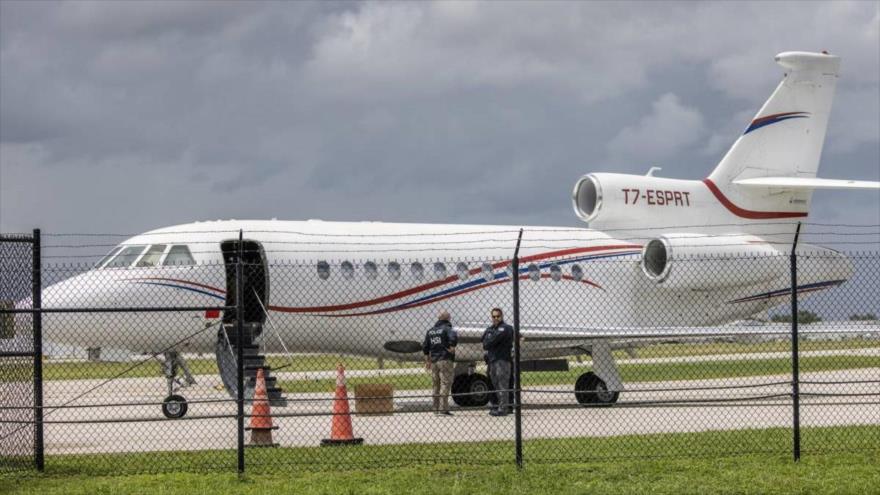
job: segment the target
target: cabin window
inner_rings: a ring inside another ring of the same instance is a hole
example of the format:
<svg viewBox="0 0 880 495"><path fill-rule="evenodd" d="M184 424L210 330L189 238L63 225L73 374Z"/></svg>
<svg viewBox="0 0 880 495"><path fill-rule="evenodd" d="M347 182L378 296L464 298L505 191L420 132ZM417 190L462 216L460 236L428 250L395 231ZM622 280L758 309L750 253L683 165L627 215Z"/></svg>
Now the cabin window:
<svg viewBox="0 0 880 495"><path fill-rule="evenodd" d="M119 252L123 248L120 246L118 246L113 249L98 262L95 266L96 269L102 267Z"/></svg>
<svg viewBox="0 0 880 495"><path fill-rule="evenodd" d="M156 245L151 245L146 252L136 264L137 267L153 267L158 265L161 257L164 253L167 246L163 244L158 244Z"/></svg>
<svg viewBox="0 0 880 495"><path fill-rule="evenodd" d="M579 265L575 264L571 266L571 274L572 278L576 281L580 281L583 277L583 271L582 269Z"/></svg>
<svg viewBox="0 0 880 495"><path fill-rule="evenodd" d="M551 279L556 282L560 281L562 278L562 271L560 267L556 264L555 263L550 266L550 271Z"/></svg>
<svg viewBox="0 0 880 495"><path fill-rule="evenodd" d="M493 268L491 264L487 262L481 265L481 270L482 276L486 282L491 281L495 278L494 277Z"/></svg>
<svg viewBox="0 0 880 495"><path fill-rule="evenodd" d="M434 270L434 274L437 279L442 279L446 277L447 271L445 264L438 262L433 265Z"/></svg>
<svg viewBox="0 0 880 495"><path fill-rule="evenodd" d="M364 271L367 278L371 280L376 280L378 271L377 266L373 261L369 261L364 264Z"/></svg>
<svg viewBox="0 0 880 495"><path fill-rule="evenodd" d="M401 267L399 263L395 262L390 262L387 267L389 275L391 279L396 280L400 278L401 274Z"/></svg>
<svg viewBox="0 0 880 495"><path fill-rule="evenodd" d="M317 265L317 274L321 280L327 280L330 275L330 266L328 262L324 261L319 261Z"/></svg>
<svg viewBox="0 0 880 495"><path fill-rule="evenodd" d="M469 276L469 270L467 264L460 261L456 266L456 274L461 281L466 280Z"/></svg>
<svg viewBox="0 0 880 495"><path fill-rule="evenodd" d="M135 246L125 246L119 253L119 254L107 263L106 267L110 268L127 267L133 264L136 259L137 259L147 246L143 245L137 245Z"/></svg>
<svg viewBox="0 0 880 495"><path fill-rule="evenodd" d="M348 261L344 261L341 265L341 271L344 278L349 280L354 277L354 267L352 263Z"/></svg>
<svg viewBox="0 0 880 495"><path fill-rule="evenodd" d="M421 263L416 262L411 264L410 271L412 276L417 280L421 280L424 275L424 269Z"/></svg>
<svg viewBox="0 0 880 495"><path fill-rule="evenodd" d="M539 281L541 277L540 269L537 264L532 263L528 265L528 274L529 278L533 281Z"/></svg>
<svg viewBox="0 0 880 495"><path fill-rule="evenodd" d="M195 261L186 245L172 245L163 262L163 266L187 266L194 265Z"/></svg>

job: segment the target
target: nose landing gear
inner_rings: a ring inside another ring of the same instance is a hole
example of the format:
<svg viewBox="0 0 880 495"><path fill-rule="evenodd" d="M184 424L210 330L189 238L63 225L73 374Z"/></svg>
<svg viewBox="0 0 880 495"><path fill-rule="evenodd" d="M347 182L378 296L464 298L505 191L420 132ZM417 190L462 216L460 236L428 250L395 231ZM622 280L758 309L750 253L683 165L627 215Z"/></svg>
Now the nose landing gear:
<svg viewBox="0 0 880 495"><path fill-rule="evenodd" d="M162 409L164 416L170 419L178 419L183 417L187 413L188 407L186 399L179 395L170 395L163 400Z"/></svg>
<svg viewBox="0 0 880 495"><path fill-rule="evenodd" d="M188 405L186 400L183 396L176 394L177 391L189 385L195 384L196 382L184 360L177 351L169 351L164 353L165 361L162 363L163 373L167 381L168 391L168 395L164 400L162 406L163 415L167 418L172 419L178 419L184 417L188 410ZM177 374L182 371L182 376L178 378Z"/></svg>

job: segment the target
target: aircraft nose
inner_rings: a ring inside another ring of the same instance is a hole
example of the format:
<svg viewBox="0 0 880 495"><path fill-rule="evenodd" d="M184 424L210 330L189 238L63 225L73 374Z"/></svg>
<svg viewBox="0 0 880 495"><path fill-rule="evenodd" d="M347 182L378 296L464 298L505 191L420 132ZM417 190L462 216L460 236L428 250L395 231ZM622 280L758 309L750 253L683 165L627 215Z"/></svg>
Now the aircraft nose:
<svg viewBox="0 0 880 495"><path fill-rule="evenodd" d="M72 307L73 298L71 296L71 290L73 287L71 283L72 278L64 281L53 284L43 289L41 293L41 307L47 309L54 309Z"/></svg>
<svg viewBox="0 0 880 495"><path fill-rule="evenodd" d="M62 309L91 308L100 307L99 300L100 295L95 292L101 287L93 282L91 272L85 272L47 286L41 291L41 308L46 309ZM87 329L89 324L94 322L92 318L84 318L80 313L63 313L45 312L42 318L43 340L57 342L69 340Z"/></svg>
<svg viewBox="0 0 880 495"><path fill-rule="evenodd" d="M93 308L102 306L104 292L109 290L109 284L99 279L94 271L86 271L52 284L44 288L41 294L43 308L51 309L68 308Z"/></svg>

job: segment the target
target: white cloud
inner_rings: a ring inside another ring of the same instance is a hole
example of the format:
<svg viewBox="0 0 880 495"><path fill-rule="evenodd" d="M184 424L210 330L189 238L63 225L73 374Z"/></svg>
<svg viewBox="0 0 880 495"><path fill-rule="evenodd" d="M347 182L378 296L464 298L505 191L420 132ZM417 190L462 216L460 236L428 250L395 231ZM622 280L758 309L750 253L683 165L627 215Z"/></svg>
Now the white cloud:
<svg viewBox="0 0 880 495"><path fill-rule="evenodd" d="M862 145L872 145L876 148L880 148L880 101L877 97L877 86L845 91L840 91L835 100L828 126L827 136L830 151L847 153L853 151Z"/></svg>
<svg viewBox="0 0 880 495"><path fill-rule="evenodd" d="M466 88L509 88L535 85L574 93L584 101L591 102L617 95L629 88L643 84L646 65L638 56L624 56L623 50L629 50L626 36L606 22L617 15L617 10L606 5L558 4L552 9L529 3L498 4L478 3L467 5L416 3L366 3L355 11L344 12L332 18L316 40L306 73L312 83L328 90L333 97L369 98L400 98L415 94L431 94Z"/></svg>
<svg viewBox="0 0 880 495"><path fill-rule="evenodd" d="M705 145L701 153L706 156L713 157L719 160L722 158L724 152L731 147L748 126L756 112L756 109L748 109L733 113L732 117L721 124L720 127L715 128L711 134L705 142Z"/></svg>
<svg viewBox="0 0 880 495"><path fill-rule="evenodd" d="M701 140L706 132L703 118L699 110L683 105L675 94L667 93L653 102L650 113L639 120L636 124L623 128L607 145L609 162L620 164L635 161L642 162L646 165L656 165L678 153Z"/></svg>
<svg viewBox="0 0 880 495"><path fill-rule="evenodd" d="M705 160L729 147L782 75L771 59L778 51L828 49L844 58L825 154L837 177L862 177L878 163L879 52L877 2L776 3L758 2L404 2L184 3L176 2L96 3L5 2L0 22L0 177L2 181L2 224L90 231L99 224L128 231L205 217L369 219L445 222L524 222L552 224L574 222L567 203L571 184L581 174L598 169L640 173L653 164L678 177L707 172ZM18 191L47 192L45 199L33 199ZM138 186L130 201L122 197L134 182ZM448 198L426 206L424 197Z"/></svg>

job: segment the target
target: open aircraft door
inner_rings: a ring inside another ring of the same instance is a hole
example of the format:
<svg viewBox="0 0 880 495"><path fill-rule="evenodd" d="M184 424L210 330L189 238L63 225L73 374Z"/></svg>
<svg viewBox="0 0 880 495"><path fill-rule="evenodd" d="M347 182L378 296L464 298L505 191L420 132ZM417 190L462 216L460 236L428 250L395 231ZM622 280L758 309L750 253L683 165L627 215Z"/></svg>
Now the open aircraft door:
<svg viewBox="0 0 880 495"><path fill-rule="evenodd" d="M258 241L236 239L221 242L221 249L225 265L226 293L226 305L228 309L224 312L222 325L218 333L215 352L220 375L226 389L232 397L237 397L237 362L238 348L240 344L244 347L245 365L245 395L251 394L250 379L257 372L250 368L264 361L260 355L255 340L263 333L263 326L266 321L266 314L263 308L269 296L269 273L265 253L262 245ZM240 261L242 278L240 283L243 308L239 316L236 306L238 289L237 268ZM243 340L239 343L237 328L237 319L241 317L243 325Z"/></svg>

